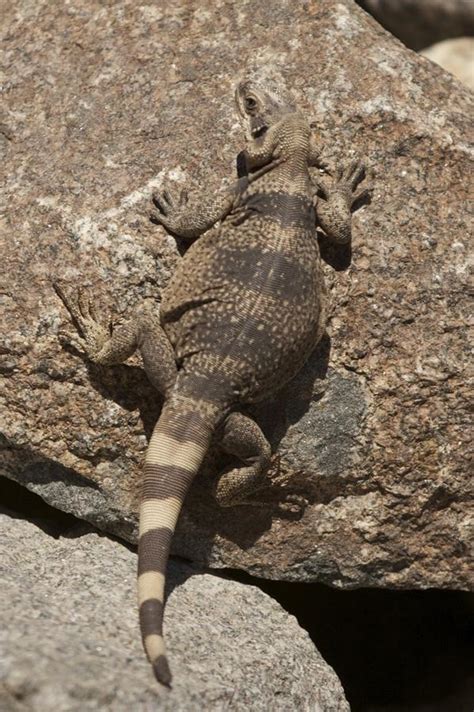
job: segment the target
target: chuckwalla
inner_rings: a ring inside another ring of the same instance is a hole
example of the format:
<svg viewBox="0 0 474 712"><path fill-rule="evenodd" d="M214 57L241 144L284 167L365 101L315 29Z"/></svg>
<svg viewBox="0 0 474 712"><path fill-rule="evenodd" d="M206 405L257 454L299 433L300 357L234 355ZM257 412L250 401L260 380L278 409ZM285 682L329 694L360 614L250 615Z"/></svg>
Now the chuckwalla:
<svg viewBox="0 0 474 712"><path fill-rule="evenodd" d="M143 644L158 681L170 686L171 678L162 631L165 575L171 540L186 493L206 454L213 434L219 431L221 446L243 464L222 474L215 487L216 500L223 506L250 503L254 492L266 484L272 449L258 425L243 410L246 405L265 398L297 374L325 330L326 296L315 228L321 227L329 239L346 244L351 238L351 206L368 190L355 190L364 177L364 167L359 160L311 181L309 166L321 167L320 147L307 121L282 89L248 80L240 83L236 91L236 106L246 130L246 150L240 155L245 170L233 187L192 202L184 190L174 199L167 190L154 195L154 220L178 237L196 239L181 259L162 295L160 314L143 313L109 332L97 318L90 298L81 290L77 299L67 295L60 283L55 286L83 336L75 341L92 361L103 365L122 362L138 349L150 380L165 397L165 403L150 440L146 458L140 514L138 580L139 613Z"/></svg>

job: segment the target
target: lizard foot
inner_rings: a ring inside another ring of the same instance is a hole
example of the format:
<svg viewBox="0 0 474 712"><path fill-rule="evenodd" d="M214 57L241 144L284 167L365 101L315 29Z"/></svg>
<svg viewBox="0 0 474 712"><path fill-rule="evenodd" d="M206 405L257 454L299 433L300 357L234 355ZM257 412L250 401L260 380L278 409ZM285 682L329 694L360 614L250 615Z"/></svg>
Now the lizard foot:
<svg viewBox="0 0 474 712"><path fill-rule="evenodd" d="M68 311L79 333L72 335L62 331L59 335L61 342L71 346L77 350L86 354L90 360L96 363L101 363L101 353L104 346L110 339L110 329L105 328L99 321L92 301L84 290L78 290L77 299L67 294L60 282L55 282L53 287Z"/></svg>
<svg viewBox="0 0 474 712"><path fill-rule="evenodd" d="M181 190L177 199L172 196L167 189L162 191L153 193L152 198L153 203L156 209L150 215L150 220L156 224L160 224L172 233L178 229L180 221L179 215L188 203L188 194L186 190Z"/></svg>
<svg viewBox="0 0 474 712"><path fill-rule="evenodd" d="M284 496L283 500L278 503L278 509L281 513L294 516L296 518L300 518L304 512L309 503L308 499L302 495L288 493Z"/></svg>
<svg viewBox="0 0 474 712"><path fill-rule="evenodd" d="M346 165L338 165L334 173L326 169L326 175L320 177L315 181L319 195L325 200L329 199L332 194L337 193L343 197L350 208L364 199L370 196L371 190L370 186L365 186L356 192L357 187L366 178L366 169L365 165L362 161L357 159Z"/></svg>
<svg viewBox="0 0 474 712"><path fill-rule="evenodd" d="M285 491L285 489L291 482L294 478L294 473L287 472L281 473L281 460L279 455L274 455L273 460L275 467L270 477L272 488L279 488L280 492L283 490L278 503L278 510L284 514L296 516L297 518L301 517L308 504L308 499L302 495L292 492Z"/></svg>

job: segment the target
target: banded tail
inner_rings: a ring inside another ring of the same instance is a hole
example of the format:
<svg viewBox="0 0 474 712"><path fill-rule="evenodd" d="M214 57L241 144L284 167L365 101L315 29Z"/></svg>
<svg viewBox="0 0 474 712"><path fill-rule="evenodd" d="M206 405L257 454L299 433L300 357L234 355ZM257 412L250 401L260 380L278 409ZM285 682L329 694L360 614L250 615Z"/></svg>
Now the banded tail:
<svg viewBox="0 0 474 712"><path fill-rule="evenodd" d="M146 654L153 667L155 677L160 683L170 686L171 678L162 629L164 606L165 575L172 537L182 505L189 487L202 462L208 448L214 427L213 418L205 418L200 412L199 403L183 399L183 401L169 402L165 405L152 435L146 455L144 482L140 512L138 555L138 599L141 635Z"/></svg>

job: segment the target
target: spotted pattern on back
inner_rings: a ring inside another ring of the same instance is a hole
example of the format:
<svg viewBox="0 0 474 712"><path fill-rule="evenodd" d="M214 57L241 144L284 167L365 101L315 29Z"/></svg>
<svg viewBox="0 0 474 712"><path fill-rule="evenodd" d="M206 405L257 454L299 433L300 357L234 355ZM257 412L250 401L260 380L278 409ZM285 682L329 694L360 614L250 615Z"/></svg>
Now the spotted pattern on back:
<svg viewBox="0 0 474 712"><path fill-rule="evenodd" d="M315 225L312 190L306 166L305 152L308 140L308 126L299 114L291 114L281 126L281 147L287 157L283 163L247 187L239 197L235 210L228 215L218 229L205 235L191 246L162 296L162 323L172 342L181 371L177 378L188 396L209 397L220 402L242 403L258 400L281 386L297 372L321 336L325 318L325 297ZM234 225L234 215L239 215L238 225Z"/></svg>

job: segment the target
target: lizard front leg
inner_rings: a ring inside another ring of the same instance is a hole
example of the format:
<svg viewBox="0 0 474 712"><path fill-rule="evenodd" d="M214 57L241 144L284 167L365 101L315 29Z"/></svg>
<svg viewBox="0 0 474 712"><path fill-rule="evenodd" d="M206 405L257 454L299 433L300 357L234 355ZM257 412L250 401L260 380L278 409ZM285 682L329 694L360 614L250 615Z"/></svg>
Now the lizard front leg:
<svg viewBox="0 0 474 712"><path fill-rule="evenodd" d="M242 177L230 187L215 195L208 194L204 197L190 199L188 191L182 189L176 197L168 190L157 191L153 193L152 198L155 209L150 215L151 221L161 225L169 232L175 236L186 239L194 239L213 227L217 222L224 219L238 204L239 196L248 184L276 166L281 162L280 157L274 155L277 139L276 127L271 127L265 135L261 143L253 142L242 154L248 175Z"/></svg>
<svg viewBox="0 0 474 712"><path fill-rule="evenodd" d="M131 319L119 322L112 327L109 319L107 327L101 322L91 299L84 290L78 290L77 296L68 294L61 283L55 282L54 287L69 313L79 333L79 335L63 337L67 342L86 355L92 362L101 365L111 365L125 362L137 349L142 357L145 371L150 381L160 393L166 396L173 386L176 379L177 369L173 349L160 323L158 316L149 309L144 308L137 311Z"/></svg>
<svg viewBox="0 0 474 712"><path fill-rule="evenodd" d="M314 180L318 191L319 200L316 205L318 224L329 238L338 243L348 243L351 238L351 213L353 205L362 198L369 194L370 189L366 187L356 191L360 183L364 180L366 172L364 164L360 161L355 161L347 166L338 166L333 177L326 168L327 174Z"/></svg>
<svg viewBox="0 0 474 712"><path fill-rule="evenodd" d="M187 190L181 190L177 198L172 195L168 190L154 193L152 197L155 209L149 217L153 222L160 224L169 232L178 237L189 239L196 238L208 230L220 220L224 218L231 210L238 194L239 184L235 184L232 188L223 191L219 194L197 199L190 200Z"/></svg>

